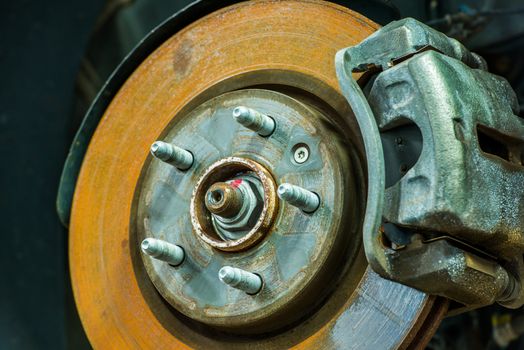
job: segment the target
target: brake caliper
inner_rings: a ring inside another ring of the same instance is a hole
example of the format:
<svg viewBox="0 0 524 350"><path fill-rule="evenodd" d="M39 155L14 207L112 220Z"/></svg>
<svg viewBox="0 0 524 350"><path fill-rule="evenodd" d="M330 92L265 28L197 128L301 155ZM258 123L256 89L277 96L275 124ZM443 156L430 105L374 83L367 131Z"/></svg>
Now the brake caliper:
<svg viewBox="0 0 524 350"><path fill-rule="evenodd" d="M412 19L404 19L387 25L356 46L339 51L336 57L336 67L340 85L357 118L365 144L368 169L368 193L364 232L364 242L367 258L372 268L382 276L432 294L444 296L471 308L498 302L506 307L520 307L524 302L522 288L524 240L524 121L518 117L519 107L516 96L505 79L488 73L485 61L456 41Z"/></svg>

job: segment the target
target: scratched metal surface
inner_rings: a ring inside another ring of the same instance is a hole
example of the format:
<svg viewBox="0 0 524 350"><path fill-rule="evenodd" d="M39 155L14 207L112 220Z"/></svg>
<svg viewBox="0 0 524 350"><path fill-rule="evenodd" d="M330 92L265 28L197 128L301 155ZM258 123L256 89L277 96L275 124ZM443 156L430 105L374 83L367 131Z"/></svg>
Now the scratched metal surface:
<svg viewBox="0 0 524 350"><path fill-rule="evenodd" d="M355 291L356 295L352 304L340 314L336 322L330 325L330 337L317 344L319 348L326 349L394 349L400 347L406 335L413 326L421 310L428 299L428 295L403 285L384 279L368 268L361 283Z"/></svg>

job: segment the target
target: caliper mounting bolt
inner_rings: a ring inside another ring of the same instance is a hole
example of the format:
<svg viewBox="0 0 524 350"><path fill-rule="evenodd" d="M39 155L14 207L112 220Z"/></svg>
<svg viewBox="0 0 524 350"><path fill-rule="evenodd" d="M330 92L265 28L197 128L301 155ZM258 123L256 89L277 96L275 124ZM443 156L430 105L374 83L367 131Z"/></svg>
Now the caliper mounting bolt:
<svg viewBox="0 0 524 350"><path fill-rule="evenodd" d="M319 196L315 193L305 189L298 186L287 183L282 183L278 188L277 193L280 199L287 202L292 205L301 209L307 213L312 213L316 211L320 205L320 200Z"/></svg>
<svg viewBox="0 0 524 350"><path fill-rule="evenodd" d="M225 266L220 269L219 274L219 279L224 283L236 289L242 290L248 294L254 294L258 293L261 289L263 284L262 279L259 275L237 268L232 267L228 266Z"/></svg>
<svg viewBox="0 0 524 350"><path fill-rule="evenodd" d="M170 164L181 170L186 170L190 168L194 162L194 158L192 153L177 146L161 141L157 141L152 144L150 150L152 155L156 158L162 161Z"/></svg>
<svg viewBox="0 0 524 350"><path fill-rule="evenodd" d="M180 265L183 261L185 257L184 249L177 245L169 243L159 239L151 238L147 238L142 241L141 246L142 251L148 255L156 259L166 262L171 265L176 266Z"/></svg>
<svg viewBox="0 0 524 350"><path fill-rule="evenodd" d="M242 106L237 106L233 111L233 116L237 122L247 128L252 130L256 132L260 135L265 137L269 136L274 132L276 125L274 119L253 109Z"/></svg>

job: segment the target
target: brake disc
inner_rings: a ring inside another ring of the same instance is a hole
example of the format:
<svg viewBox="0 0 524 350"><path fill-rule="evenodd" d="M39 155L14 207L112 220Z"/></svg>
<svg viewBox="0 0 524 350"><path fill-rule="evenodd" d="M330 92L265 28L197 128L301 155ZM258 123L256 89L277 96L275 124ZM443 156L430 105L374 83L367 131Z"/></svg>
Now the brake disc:
<svg viewBox="0 0 524 350"><path fill-rule="evenodd" d="M215 12L187 26L163 43L132 73L108 106L91 140L76 185L70 223L70 253L72 282L79 313L93 347L134 348L202 347L225 348L389 348L422 346L437 326L448 304L411 288L383 279L367 267L361 237L366 195L366 175L364 149L356 119L338 86L333 57L339 49L357 44L376 30L378 25L344 7L321 1L267 1L243 2ZM234 119L243 113L251 116L241 124ZM230 267L238 275L227 275Z"/></svg>

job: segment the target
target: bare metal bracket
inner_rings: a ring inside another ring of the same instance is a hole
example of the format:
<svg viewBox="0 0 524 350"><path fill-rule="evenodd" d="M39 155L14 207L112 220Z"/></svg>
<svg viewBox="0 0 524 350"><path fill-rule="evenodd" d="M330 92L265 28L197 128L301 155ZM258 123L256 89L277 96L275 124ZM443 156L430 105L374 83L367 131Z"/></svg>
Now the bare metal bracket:
<svg viewBox="0 0 524 350"><path fill-rule="evenodd" d="M388 24L358 45L339 51L336 56L337 74L342 91L350 104L360 126L365 146L368 165L368 181L367 206L364 227L364 244L367 258L372 268L382 276L426 292L447 297L464 305L476 307L498 302L508 307L520 307L524 302L521 284L524 246L524 121L518 117L518 105L515 94L504 79L487 72L484 59L470 52L458 42L412 19L405 19ZM352 76L356 73L363 73L358 82Z"/></svg>

